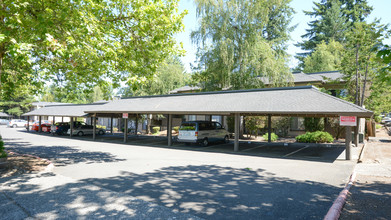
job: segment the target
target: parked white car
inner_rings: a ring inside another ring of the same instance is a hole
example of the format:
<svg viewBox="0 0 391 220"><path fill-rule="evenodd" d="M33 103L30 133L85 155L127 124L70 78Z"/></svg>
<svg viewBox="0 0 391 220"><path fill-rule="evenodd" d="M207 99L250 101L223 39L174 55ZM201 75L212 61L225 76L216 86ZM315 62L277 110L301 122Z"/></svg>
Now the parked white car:
<svg viewBox="0 0 391 220"><path fill-rule="evenodd" d="M16 128L17 127L25 127L27 125L27 121L22 119L13 119L10 121L9 122L7 126L8 127Z"/></svg>
<svg viewBox="0 0 391 220"><path fill-rule="evenodd" d="M93 133L93 126L91 125L89 125L83 122L75 122L75 126L74 124L72 135L82 136L87 135L92 135ZM96 128L96 134L102 135L106 133L106 132L104 129ZM70 129L68 129L67 134L70 134Z"/></svg>
<svg viewBox="0 0 391 220"><path fill-rule="evenodd" d="M180 127L177 141L182 142L187 144L192 143L199 143L203 146L207 146L211 142L222 141L228 144L229 140L229 133L221 124L217 122L205 121L191 121L187 122L183 122Z"/></svg>

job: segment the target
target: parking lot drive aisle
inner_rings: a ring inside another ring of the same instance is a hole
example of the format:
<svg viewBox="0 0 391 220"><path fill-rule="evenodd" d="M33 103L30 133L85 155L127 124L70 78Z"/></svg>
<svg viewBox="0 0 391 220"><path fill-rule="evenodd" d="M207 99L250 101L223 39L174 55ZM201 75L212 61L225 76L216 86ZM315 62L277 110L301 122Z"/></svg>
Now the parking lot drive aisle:
<svg viewBox="0 0 391 220"><path fill-rule="evenodd" d="M49 216L62 216L93 218L133 218L154 219L159 212L164 212L162 219L184 219L197 217L207 219L316 219L323 218L332 203L345 184L354 166L354 162L336 159L332 160L322 158L312 159L297 157L291 159L280 156L244 155L219 152L206 152L184 148L171 149L166 147L144 146L93 141L89 139L74 139L26 132L22 129L12 129L1 126L0 132L6 144L6 148L17 152L31 154L51 160L56 165L52 173L38 174L28 174L14 178L1 180L2 198L7 196L7 203L1 206L1 213L19 213L14 210L26 210L26 215L42 218ZM42 207L46 204L52 208L48 209Z"/></svg>

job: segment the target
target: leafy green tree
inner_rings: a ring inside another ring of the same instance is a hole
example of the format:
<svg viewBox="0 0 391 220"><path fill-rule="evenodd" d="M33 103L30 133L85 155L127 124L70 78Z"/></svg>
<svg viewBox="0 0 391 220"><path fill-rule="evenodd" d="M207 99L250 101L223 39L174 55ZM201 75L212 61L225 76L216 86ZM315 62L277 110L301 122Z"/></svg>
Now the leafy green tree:
<svg viewBox="0 0 391 220"><path fill-rule="evenodd" d="M0 111L2 111L14 116L20 117L23 113L30 111L31 105L31 103L35 101L33 96L27 92L28 93L24 93L14 94L13 96L13 100L0 100Z"/></svg>
<svg viewBox="0 0 391 220"><path fill-rule="evenodd" d="M328 43L333 40L338 42L343 43L345 39L345 33L353 28L355 23L364 21L374 8L370 7L366 0L322 0L320 3L314 2L315 7L313 7L313 11L305 11L304 13L314 18L313 20L309 22L309 29L307 29L307 33L302 36L305 40L296 45L306 52L297 54L296 58L298 58L301 62L300 67L303 68L304 58L311 54L320 43L324 41Z"/></svg>
<svg viewBox="0 0 391 220"><path fill-rule="evenodd" d="M327 44L324 40L322 43L318 44L313 53L309 56L304 59L304 68L303 72L307 73L316 72L329 71L333 71L338 70L341 64L341 61L344 50L343 45L336 41L332 40Z"/></svg>
<svg viewBox="0 0 391 220"><path fill-rule="evenodd" d="M359 23L355 23L354 28L346 34L346 42L344 55L342 61L341 69L348 83L348 87L351 101L358 105L363 106L368 95L369 87L369 83L379 76L379 70L384 66L374 58L376 58L376 45L381 44L382 41L385 35L386 27L377 23L368 24L364 22Z"/></svg>
<svg viewBox="0 0 391 220"><path fill-rule="evenodd" d="M292 16L293 10L289 5L290 0L277 1L277 0L266 1L260 0L252 1L220 0L196 0L197 10L197 14L200 19L200 27L195 31L191 35L193 42L199 46L197 57L197 65L193 69L198 73L194 74L194 78L205 90L220 90L224 88L240 89L247 88L261 87L263 83L261 79L267 78L271 84L276 85L286 84L292 77L285 62L287 57L283 51L289 38L289 31L293 29L288 26Z"/></svg>
<svg viewBox="0 0 391 220"><path fill-rule="evenodd" d="M121 95L126 97L131 96L156 95L168 94L170 91L183 86L189 83L190 75L186 73L183 65L178 57L171 57L157 69L156 73L152 80L147 81L142 85L135 90L130 87L123 88L120 92Z"/></svg>
<svg viewBox="0 0 391 220"><path fill-rule="evenodd" d="M180 52L173 35L183 29L182 19L186 12L178 14L177 10L178 0L165 0L143 1L129 0L95 1L84 0L78 1L56 1L42 0L20 1L2 0L0 4L0 64L0 98L5 99L12 99L12 94L28 87L31 93L43 87L44 81L50 81L69 92L73 92L75 87L90 93L97 84L103 90L111 86L106 82L111 80L114 88L118 87L122 81L132 85L141 78L151 78L160 64L170 54Z"/></svg>

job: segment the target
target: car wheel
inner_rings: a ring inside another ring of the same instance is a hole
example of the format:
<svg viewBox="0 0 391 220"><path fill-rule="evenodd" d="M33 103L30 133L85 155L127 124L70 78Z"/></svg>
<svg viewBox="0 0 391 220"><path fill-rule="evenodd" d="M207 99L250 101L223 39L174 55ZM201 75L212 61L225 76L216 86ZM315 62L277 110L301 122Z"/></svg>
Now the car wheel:
<svg viewBox="0 0 391 220"><path fill-rule="evenodd" d="M79 136L83 136L85 134L81 131L80 131L76 134Z"/></svg>
<svg viewBox="0 0 391 220"><path fill-rule="evenodd" d="M202 142L201 141L201 145L205 147L208 146L209 143L207 138L204 138Z"/></svg>
<svg viewBox="0 0 391 220"><path fill-rule="evenodd" d="M11 127L16 128L18 126L15 124Z"/></svg>
<svg viewBox="0 0 391 220"><path fill-rule="evenodd" d="M98 135L104 135L105 132L103 130L99 130Z"/></svg>
<svg viewBox="0 0 391 220"><path fill-rule="evenodd" d="M224 138L224 143L229 143L229 138L227 134Z"/></svg>

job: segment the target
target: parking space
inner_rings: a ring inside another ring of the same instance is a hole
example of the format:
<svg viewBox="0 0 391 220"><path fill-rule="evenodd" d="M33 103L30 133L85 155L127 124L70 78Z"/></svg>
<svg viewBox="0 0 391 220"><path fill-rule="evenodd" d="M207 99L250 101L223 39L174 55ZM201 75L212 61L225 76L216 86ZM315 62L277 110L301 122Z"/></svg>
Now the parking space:
<svg viewBox="0 0 391 220"><path fill-rule="evenodd" d="M271 143L255 141L240 141L239 152L234 152L234 144L232 140L228 143L220 143L222 142L211 143L205 147L194 143L188 145L174 141L171 147L167 147L167 137L163 136L137 135L128 135L127 145L134 145L147 146L161 148L167 148L187 150L235 154L256 156L278 158L309 160L315 160L332 162L341 157L343 157L345 146L340 144L319 144L297 143ZM114 143L123 144L123 133L118 133L110 134L98 135L96 141L101 142ZM88 136L79 137L77 136L72 138L74 139L88 141L93 141L91 135ZM67 136L55 136L45 133L29 132L34 134L50 136L62 138L70 138Z"/></svg>

